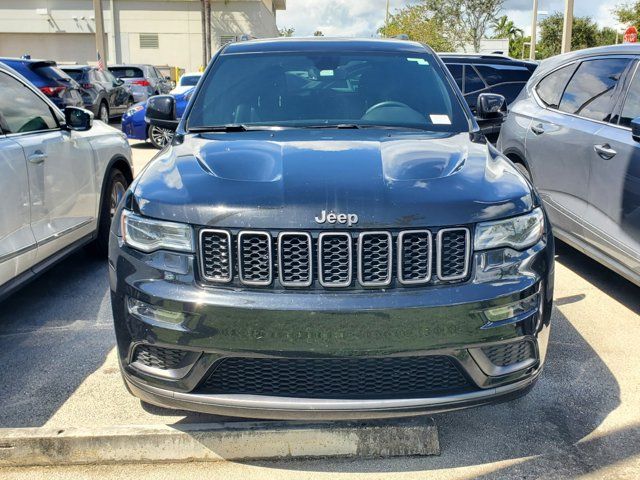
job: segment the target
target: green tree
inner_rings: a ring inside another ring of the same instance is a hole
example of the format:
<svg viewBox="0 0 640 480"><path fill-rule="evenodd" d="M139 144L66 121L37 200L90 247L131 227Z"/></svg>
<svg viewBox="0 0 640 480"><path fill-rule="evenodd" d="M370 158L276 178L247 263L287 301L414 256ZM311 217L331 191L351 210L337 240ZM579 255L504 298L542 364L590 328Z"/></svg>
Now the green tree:
<svg viewBox="0 0 640 480"><path fill-rule="evenodd" d="M433 15L424 4L415 4L403 8L390 16L389 22L378 30L378 33L386 37L393 37L402 34L406 34L410 40L422 42L427 44L437 51L449 51L453 50L453 46L443 35L443 25L433 18Z"/></svg>
<svg viewBox="0 0 640 480"><path fill-rule="evenodd" d="M313 36L319 37L324 36L323 32L319 30L316 30L313 34Z"/></svg>
<svg viewBox="0 0 640 480"><path fill-rule="evenodd" d="M640 28L640 0L636 0L636 1L623 4L618 6L613 9L613 12L618 21L623 24L629 25L633 25Z"/></svg>
<svg viewBox="0 0 640 480"><path fill-rule="evenodd" d="M618 34L615 29L608 27L604 27L599 31L598 36L597 45L611 45L617 43Z"/></svg>
<svg viewBox="0 0 640 480"><path fill-rule="evenodd" d="M494 33L492 38L504 39L502 38L507 38L511 41L518 37L522 36L524 32L521 28L517 27L512 20L510 20L507 15L503 15L492 22L491 27Z"/></svg>
<svg viewBox="0 0 640 480"><path fill-rule="evenodd" d="M537 58L546 58L560 53L563 27L563 14L557 12L540 21L540 39L537 45ZM589 17L574 17L572 31L572 36L571 49L574 50L597 46L602 39L601 32L596 23Z"/></svg>
<svg viewBox="0 0 640 480"><path fill-rule="evenodd" d="M291 37L293 36L295 32L295 28L288 27L284 27L280 29L279 30L279 35L282 37Z"/></svg>
<svg viewBox="0 0 640 480"><path fill-rule="evenodd" d="M529 57L529 53L531 38L530 36L525 37L523 36L519 36L509 41L509 56L515 58L519 58L524 59Z"/></svg>

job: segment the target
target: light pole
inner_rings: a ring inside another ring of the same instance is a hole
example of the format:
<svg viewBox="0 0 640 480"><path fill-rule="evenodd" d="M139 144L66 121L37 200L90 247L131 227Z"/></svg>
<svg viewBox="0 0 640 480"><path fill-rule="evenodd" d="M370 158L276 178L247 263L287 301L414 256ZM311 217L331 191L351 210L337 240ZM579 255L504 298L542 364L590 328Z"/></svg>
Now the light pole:
<svg viewBox="0 0 640 480"><path fill-rule="evenodd" d="M385 22L385 26L388 26L389 22L389 0L387 0L386 3L386 11Z"/></svg>
<svg viewBox="0 0 640 480"><path fill-rule="evenodd" d="M107 65L106 53L105 52L104 29L103 9L102 9L101 0L93 0L94 15L95 21L95 36L98 67L101 69L106 69Z"/></svg>
<svg viewBox="0 0 640 480"><path fill-rule="evenodd" d="M532 23L531 31L530 54L529 56L530 60L535 60L536 36L537 21L538 5L538 0L533 0Z"/></svg>
<svg viewBox="0 0 640 480"><path fill-rule="evenodd" d="M574 0L565 0L565 9L563 30L562 43L561 53L565 53L571 51L572 27L573 20Z"/></svg>

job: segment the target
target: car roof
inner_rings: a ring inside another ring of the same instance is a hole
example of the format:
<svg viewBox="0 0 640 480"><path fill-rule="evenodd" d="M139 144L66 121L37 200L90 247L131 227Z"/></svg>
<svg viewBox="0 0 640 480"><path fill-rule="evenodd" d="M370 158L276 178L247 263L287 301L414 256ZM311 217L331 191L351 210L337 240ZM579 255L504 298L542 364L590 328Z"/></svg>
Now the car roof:
<svg viewBox="0 0 640 480"><path fill-rule="evenodd" d="M90 69L94 69L98 68L93 66L87 65L74 65L69 64L65 65L57 65L63 70L70 69L77 70L81 70L79 69L86 70Z"/></svg>
<svg viewBox="0 0 640 480"><path fill-rule="evenodd" d="M500 64L523 65L536 68L539 63L532 61L517 59L501 54L472 54L450 53L437 53L445 63L450 63L454 62L461 63L486 64Z"/></svg>
<svg viewBox="0 0 640 480"><path fill-rule="evenodd" d="M283 38L261 39L229 43L223 49L222 54L271 52L278 51L314 51L318 52L361 51L404 52L423 53L434 53L431 49L425 45L418 42L395 39L367 38L342 38L320 37L281 37Z"/></svg>
<svg viewBox="0 0 640 480"><path fill-rule="evenodd" d="M40 59L29 59L14 57L0 57L0 61L4 62L30 64L42 64L39 66L57 66L56 62L52 60Z"/></svg>
<svg viewBox="0 0 640 480"><path fill-rule="evenodd" d="M132 67L136 68L149 67L153 67L153 65L149 64L115 64L111 65L108 65L108 68L128 68Z"/></svg>

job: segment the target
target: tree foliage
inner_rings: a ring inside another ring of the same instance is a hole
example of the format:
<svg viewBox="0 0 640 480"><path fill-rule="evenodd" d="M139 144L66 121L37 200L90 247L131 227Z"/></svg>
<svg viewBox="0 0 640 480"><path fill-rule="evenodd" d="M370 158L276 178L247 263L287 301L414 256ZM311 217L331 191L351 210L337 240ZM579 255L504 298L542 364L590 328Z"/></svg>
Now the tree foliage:
<svg viewBox="0 0 640 480"><path fill-rule="evenodd" d="M508 38L510 41L522 36L524 32L521 28L517 27L513 21L514 20L509 19L507 15L503 15L492 22L491 27L493 31L493 38L500 39Z"/></svg>
<svg viewBox="0 0 640 480"><path fill-rule="evenodd" d="M590 17L573 17L571 49L574 50L615 43L615 30L608 28L600 29L598 26ZM561 47L563 28L563 14L557 12L540 21L540 39L537 45L537 58L544 58L561 53Z"/></svg>
<svg viewBox="0 0 640 480"><path fill-rule="evenodd" d="M437 51L451 51L453 46L443 35L443 25L433 18L433 15L424 4L417 4L408 6L399 10L390 17L388 24L379 29L378 33L386 37L393 37L402 34L406 34L410 40L422 42L427 44Z"/></svg>
<svg viewBox="0 0 640 480"><path fill-rule="evenodd" d="M279 35L282 37L291 37L293 36L295 32L295 28L289 27L284 27L280 29L279 30Z"/></svg>
<svg viewBox="0 0 640 480"><path fill-rule="evenodd" d="M316 30L313 34L313 36L320 37L324 36L323 32L319 30Z"/></svg>
<svg viewBox="0 0 640 480"><path fill-rule="evenodd" d="M613 12L619 23L627 25L633 25L640 28L640 0L635 0L637 1L625 3L616 7L614 7Z"/></svg>

